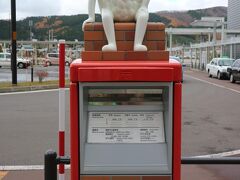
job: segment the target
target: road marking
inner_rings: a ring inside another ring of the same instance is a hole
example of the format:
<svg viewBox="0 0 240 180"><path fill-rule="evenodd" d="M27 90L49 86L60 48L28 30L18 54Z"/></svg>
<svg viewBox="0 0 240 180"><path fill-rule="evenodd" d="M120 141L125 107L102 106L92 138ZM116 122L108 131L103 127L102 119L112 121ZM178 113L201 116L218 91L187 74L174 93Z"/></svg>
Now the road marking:
<svg viewBox="0 0 240 180"><path fill-rule="evenodd" d="M28 165L24 166L0 166L0 171L18 171L22 170L20 171L35 170L44 170L44 166L42 165ZM70 169L70 165L65 165L65 169Z"/></svg>
<svg viewBox="0 0 240 180"><path fill-rule="evenodd" d="M7 171L0 171L0 180L1 180L9 173Z"/></svg>
<svg viewBox="0 0 240 180"><path fill-rule="evenodd" d="M211 158L226 157L240 155L240 150L236 150L234 151L226 152L214 154L206 155L199 156L195 156L193 157L200 158Z"/></svg>
<svg viewBox="0 0 240 180"><path fill-rule="evenodd" d="M204 80L188 75L184 75L187 77L200 81L214 86L219 87L224 89L229 90L236 93L240 94L240 91L230 88L224 86L214 83Z"/></svg>
<svg viewBox="0 0 240 180"><path fill-rule="evenodd" d="M58 91L58 89L52 89L50 90L45 90L31 91L18 92L4 93L0 93L0 96L11 95L27 94L41 93L50 92ZM68 88L65 89L68 90Z"/></svg>

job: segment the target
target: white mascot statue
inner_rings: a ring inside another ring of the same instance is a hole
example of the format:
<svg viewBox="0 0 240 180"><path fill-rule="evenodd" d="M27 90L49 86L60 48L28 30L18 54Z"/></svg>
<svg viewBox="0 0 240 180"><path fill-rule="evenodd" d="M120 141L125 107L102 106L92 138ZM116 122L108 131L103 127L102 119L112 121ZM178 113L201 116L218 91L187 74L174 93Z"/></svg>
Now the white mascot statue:
<svg viewBox="0 0 240 180"><path fill-rule="evenodd" d="M102 51L117 51L117 48L115 35L114 22L131 22L136 21L136 25L134 45L134 51L147 51L147 47L142 44L146 29L149 16L148 9L148 5L150 0L98 0L99 5L103 23L104 30L108 41L107 45L103 46ZM83 30L86 23L90 23L95 22L95 10L96 0L89 0L88 8L89 18L83 22Z"/></svg>

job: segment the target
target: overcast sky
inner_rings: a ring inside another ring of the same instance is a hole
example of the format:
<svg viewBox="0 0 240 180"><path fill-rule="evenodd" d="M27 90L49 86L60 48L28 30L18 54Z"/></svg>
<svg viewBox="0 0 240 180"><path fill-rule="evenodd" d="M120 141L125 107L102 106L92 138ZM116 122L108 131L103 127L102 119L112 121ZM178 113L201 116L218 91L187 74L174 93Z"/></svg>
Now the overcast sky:
<svg viewBox="0 0 240 180"><path fill-rule="evenodd" d="M33 16L39 16L60 15L71 15L76 14L87 13L87 4L88 0L16 0L17 6L17 19L22 19L26 17ZM150 0L149 9L151 12L167 10L181 10L198 9L216 6L227 6L228 0L199 0L201 1L193 0ZM10 0L0 0L0 19L9 19L10 15ZM97 9L98 12L98 6Z"/></svg>

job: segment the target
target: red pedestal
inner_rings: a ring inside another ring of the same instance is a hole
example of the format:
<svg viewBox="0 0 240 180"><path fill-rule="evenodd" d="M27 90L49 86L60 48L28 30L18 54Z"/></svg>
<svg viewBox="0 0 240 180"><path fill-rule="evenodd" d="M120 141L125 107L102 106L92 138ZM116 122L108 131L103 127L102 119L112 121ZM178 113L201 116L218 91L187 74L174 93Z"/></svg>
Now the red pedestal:
<svg viewBox="0 0 240 180"><path fill-rule="evenodd" d="M173 162L172 173L172 178L169 176L165 177L161 176L143 176L142 179L147 180L180 180L181 150L181 93L182 88L181 81L182 75L180 62L174 61L105 61L94 61L96 62L88 61L81 62L81 60L76 60L71 64L70 77L71 81L70 90L70 98L71 130L71 180L78 180L80 179L80 157L79 152L80 146L79 131L79 98L78 83L81 82L148 82L173 82L173 143L172 158ZM110 176L102 176L86 177L87 176L81 178L84 180L109 180ZM117 180L119 179L124 180L133 179L140 180L140 176L136 175L131 178L124 176L120 177L116 176L112 177Z"/></svg>

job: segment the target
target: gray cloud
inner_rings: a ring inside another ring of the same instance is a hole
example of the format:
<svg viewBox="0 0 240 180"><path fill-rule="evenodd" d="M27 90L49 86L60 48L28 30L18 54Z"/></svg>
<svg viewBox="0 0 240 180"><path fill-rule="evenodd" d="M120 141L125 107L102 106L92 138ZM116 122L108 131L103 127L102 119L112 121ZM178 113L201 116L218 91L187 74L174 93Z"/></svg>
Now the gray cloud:
<svg viewBox="0 0 240 180"><path fill-rule="evenodd" d="M27 16L37 16L52 15L59 14L60 10L61 10L61 6L59 2L59 0L22 0L17 0L17 10L20 15Z"/></svg>
<svg viewBox="0 0 240 180"><path fill-rule="evenodd" d="M25 17L32 16L38 16L55 15L60 13L61 9L61 5L59 2L59 0L16 0L17 19L21 19ZM0 8L1 10L0 15L0 19L7 18L9 17L10 9L10 1L8 0L0 0Z"/></svg>
<svg viewBox="0 0 240 180"><path fill-rule="evenodd" d="M199 1L193 0L151 0L149 6L150 11L154 11L173 10L188 10L205 8L209 7L218 6L227 6L227 4L228 0L203 0Z"/></svg>

